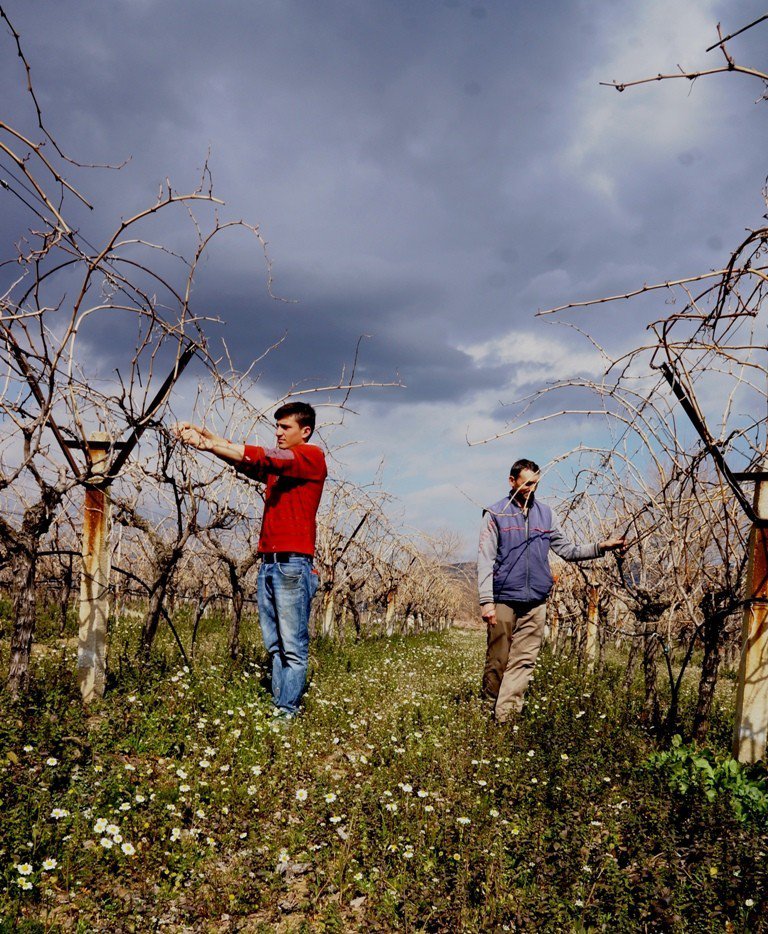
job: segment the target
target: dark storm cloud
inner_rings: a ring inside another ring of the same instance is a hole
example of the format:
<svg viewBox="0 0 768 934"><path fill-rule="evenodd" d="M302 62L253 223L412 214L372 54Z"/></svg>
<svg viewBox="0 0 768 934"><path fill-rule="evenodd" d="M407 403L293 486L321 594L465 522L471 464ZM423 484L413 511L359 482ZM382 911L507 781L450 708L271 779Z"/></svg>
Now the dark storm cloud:
<svg viewBox="0 0 768 934"><path fill-rule="evenodd" d="M497 423L511 413L497 405L535 389L537 380L564 377L585 346L578 334L545 330L535 310L723 266L746 226L760 224L766 143L764 104L753 103L763 89L742 77L648 85L619 95L598 81L635 78L684 65L712 65L719 53L704 54L719 19L727 32L763 13L754 1L684 0L638 4L451 0L226 0L145 0L69 3L17 0L3 5L22 36L46 119L67 151L83 162L129 162L121 171L69 169L70 178L97 207L71 214L84 236L99 246L123 218L150 204L166 176L179 191L194 188L209 150L215 193L228 202L221 215L260 224L274 262L275 293L298 304L274 303L267 295L264 259L250 237L228 234L199 271L193 309L226 321L209 329L213 342L224 338L238 365L246 366L285 333L287 339L256 368L275 396L301 381L329 384L349 365L362 334L358 377L384 382L400 376L409 389L377 396L391 409L422 403L429 432L455 429L457 417ZM614 352L640 342L670 296L657 292L638 303L623 303L569 316ZM4 28L0 48L3 119L39 139L35 114L25 96L23 71ZM83 346L102 348L105 373L133 342L127 325L90 319ZM0 191L0 245L5 258L32 221L12 195ZM148 238L188 251L194 239L182 212L170 213L145 225ZM767 31L757 26L731 45L739 61L760 66ZM541 459L570 443L558 426ZM467 453L466 474L477 477L477 457L488 447ZM545 368L547 341L557 342L557 367ZM447 466L466 456L447 445L441 456ZM402 462L413 459L420 437L413 437ZM523 359L535 344L536 360Z"/></svg>
<svg viewBox="0 0 768 934"><path fill-rule="evenodd" d="M474 254L497 247L498 221L507 211L496 190L532 144L543 144L554 97L528 69L530 55L549 54L551 74L563 69L553 27L575 17L555 4L541 4L536 12L497 4L488 6L394 3L179 4L136 3L69 6L10 4L9 11L22 34L46 117L66 149L85 161L133 161L121 172L72 173L99 211L83 227L97 244L121 217L148 203L166 174L179 189L193 186L210 143L216 184L238 213L263 222L286 287L312 312L333 289L338 267L361 259L361 277L368 273L368 257L386 258L394 282L402 274L397 264L420 265L426 287L439 277L452 299L441 304L439 321L433 319L433 303L410 269L403 270L413 293L425 295L425 304L409 303L410 329L397 324L402 301L376 311L378 346L393 349L390 371L410 361L400 348L420 337L412 321L419 316L434 334L422 351L428 355L441 347L451 367L451 343L467 324L494 311L484 292L501 292L508 281L495 269L477 269ZM332 348L355 341L365 309L339 319L320 340ZM296 287L289 274L320 262L316 295ZM424 370L412 383L434 397L447 384L436 365L434 390L429 390L426 360ZM13 56L4 56L3 82L20 86L22 75ZM383 336L389 327L400 329L402 337ZM341 305L357 300L352 289ZM231 329L240 321L229 314Z"/></svg>
<svg viewBox="0 0 768 934"><path fill-rule="evenodd" d="M400 380L407 388L409 401L436 400L455 401L472 392L498 385L500 366L480 368L467 353L452 346L446 337L441 312L445 298L441 289L418 282L382 285L378 290L363 282L328 295L322 285L315 286L296 277L297 291L312 296L311 301L292 304L275 302L257 292L244 302L245 288L232 287L207 294L207 288L196 296L203 306L220 309L224 324L211 330L212 337L225 340L236 364L244 368L268 347L281 342L256 368L262 384L278 394L291 385L333 385L344 373L348 380L356 357L355 381L389 383Z"/></svg>

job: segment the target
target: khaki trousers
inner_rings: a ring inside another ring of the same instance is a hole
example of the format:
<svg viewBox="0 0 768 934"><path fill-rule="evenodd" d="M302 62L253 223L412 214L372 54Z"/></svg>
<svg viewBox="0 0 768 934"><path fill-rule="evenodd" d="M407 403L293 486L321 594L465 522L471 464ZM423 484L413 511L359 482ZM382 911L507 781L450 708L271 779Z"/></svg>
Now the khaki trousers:
<svg viewBox="0 0 768 934"><path fill-rule="evenodd" d="M522 709L524 697L542 642L546 617L546 602L536 603L495 603L496 621L494 626L488 625L486 661L483 677L483 690L488 697L495 701L495 717L500 722L504 722Z"/></svg>

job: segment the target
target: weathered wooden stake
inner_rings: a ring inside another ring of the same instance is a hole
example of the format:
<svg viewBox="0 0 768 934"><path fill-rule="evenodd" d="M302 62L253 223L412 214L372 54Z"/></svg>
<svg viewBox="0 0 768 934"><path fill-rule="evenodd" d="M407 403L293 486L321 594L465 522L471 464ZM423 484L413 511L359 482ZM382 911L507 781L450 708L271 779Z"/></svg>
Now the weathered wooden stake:
<svg viewBox="0 0 768 934"><path fill-rule="evenodd" d="M768 736L768 527L764 524L768 518L768 480L762 475L755 482L754 510L759 522L753 526L749 542L749 556L746 586L746 598L742 631L742 651L738 677L733 748L733 756L742 762L754 763L765 756ZM763 472L768 466L768 460L763 466Z"/></svg>
<svg viewBox="0 0 768 934"><path fill-rule="evenodd" d="M598 647L597 633L599 598L599 586L592 584L588 584L587 589L588 604L586 641L585 650L588 670L594 670Z"/></svg>
<svg viewBox="0 0 768 934"><path fill-rule="evenodd" d="M104 487L88 486L85 491L82 548L82 570L80 594L78 652L78 681L84 702L88 703L103 697L105 687L107 650L107 631L109 612L109 590L111 565L110 542L110 502L108 493ZM96 432L89 436L88 449L94 473L103 473L107 465L107 455L109 451L109 434Z"/></svg>

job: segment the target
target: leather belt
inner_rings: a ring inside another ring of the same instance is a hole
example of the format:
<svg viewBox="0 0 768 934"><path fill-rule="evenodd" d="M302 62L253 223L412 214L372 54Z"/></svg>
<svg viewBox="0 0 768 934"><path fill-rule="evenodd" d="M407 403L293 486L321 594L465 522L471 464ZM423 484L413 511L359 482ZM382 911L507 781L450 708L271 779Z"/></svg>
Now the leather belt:
<svg viewBox="0 0 768 934"><path fill-rule="evenodd" d="M261 560L266 563L285 563L294 558L305 558L311 560L313 556L305 553L292 552L282 552L260 553Z"/></svg>

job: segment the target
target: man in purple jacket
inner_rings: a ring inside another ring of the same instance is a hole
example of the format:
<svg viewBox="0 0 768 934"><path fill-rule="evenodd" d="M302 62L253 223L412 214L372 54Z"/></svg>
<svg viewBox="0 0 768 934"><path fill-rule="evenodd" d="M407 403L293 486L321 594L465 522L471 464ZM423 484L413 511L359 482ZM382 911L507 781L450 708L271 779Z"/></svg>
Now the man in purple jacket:
<svg viewBox="0 0 768 934"><path fill-rule="evenodd" d="M480 536L478 556L478 583L482 616L487 624L487 650L483 681L483 692L493 701L496 720L503 724L522 709L524 695L541 646L546 615L546 600L554 584L548 558L549 548L566 561L592 560L610 551L626 547L625 539L618 538L587 545L575 545L566 539L554 520L551 508L536 500L534 494L540 478L540 468L532 460L520 459L510 469L510 493L503 499L484 510L484 523Z"/></svg>

